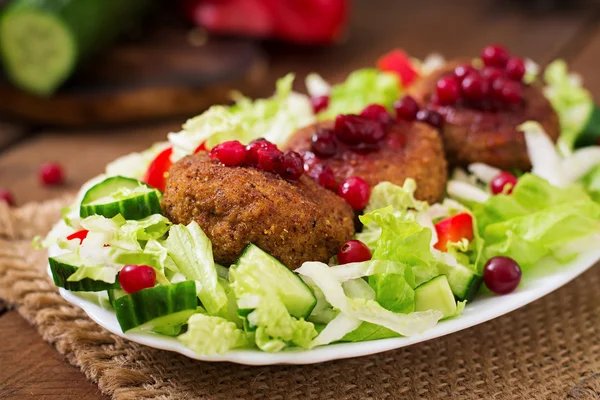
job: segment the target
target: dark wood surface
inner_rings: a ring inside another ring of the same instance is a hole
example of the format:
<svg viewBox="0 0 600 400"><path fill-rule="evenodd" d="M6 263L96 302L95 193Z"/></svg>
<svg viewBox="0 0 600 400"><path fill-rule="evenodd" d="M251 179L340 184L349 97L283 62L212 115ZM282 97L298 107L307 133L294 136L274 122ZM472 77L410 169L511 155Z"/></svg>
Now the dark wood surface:
<svg viewBox="0 0 600 400"><path fill-rule="evenodd" d="M380 54L394 47L402 47L419 58L436 50L450 57L476 54L482 46L491 42L503 42L517 54L530 57L543 64L557 57L563 57L584 77L587 87L600 99L600 76L597 72L600 59L600 1L581 1L571 8L541 12L525 11L515 5L523 2L496 0L465 1L424 0L410 3L392 0L365 1L356 0L349 35L346 41L331 48L303 48L286 44L269 43L264 46L270 59L269 83L264 86L261 94L266 95L273 90L272 82L278 77L293 70L301 77L313 70L334 81L342 79L350 71L358 67L371 66ZM59 130L37 129L33 133L27 128L0 123L0 187L7 187L14 191L18 202L36 201L54 197L64 192L76 190L83 182L101 171L106 163L120 155L146 147L152 142L164 139L167 132L174 130L183 122L183 118L169 122L98 130ZM105 399L75 368L70 366L41 339L33 328L19 318L15 311L6 311L0 318L0 366L0 399L66 399L70 398ZM58 160L66 167L69 179L66 186L52 190L42 187L37 180L37 169L42 161Z"/></svg>
<svg viewBox="0 0 600 400"><path fill-rule="evenodd" d="M197 29L190 29L183 21L173 22L169 18L143 30L144 36L135 40L124 40L87 62L52 97L41 97L25 93L0 80L0 99L10 99L10 101L0 101L0 113L16 119L32 121L39 125L68 126L93 126L126 123L180 117L200 112L216 102L228 102L230 91L235 89L256 93L266 73L266 63L262 52L257 44L245 39L223 38L208 39L206 33Z"/></svg>

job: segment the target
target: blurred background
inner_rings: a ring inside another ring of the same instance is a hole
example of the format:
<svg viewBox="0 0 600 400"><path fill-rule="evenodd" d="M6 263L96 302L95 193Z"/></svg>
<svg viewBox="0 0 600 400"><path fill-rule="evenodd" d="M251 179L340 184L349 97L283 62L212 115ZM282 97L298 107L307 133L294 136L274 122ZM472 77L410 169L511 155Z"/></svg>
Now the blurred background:
<svg viewBox="0 0 600 400"><path fill-rule="evenodd" d="M153 142L165 139L167 132L178 130L182 122L214 104L229 102L232 89L253 97L271 95L275 80L289 72L296 73L296 89L302 91L305 74L315 70L330 82L340 82L354 69L375 66L378 58L396 47L419 59L435 51L448 58L478 55L481 48L490 43L502 43L516 55L530 58L543 65L556 58L565 58L583 77L592 94L600 97L600 75L596 73L600 57L600 0L587 0L237 0L0 0L0 188L8 189L16 204L49 198L76 190L84 181L103 170L104 164L120 155L147 147ZM40 166L48 162L60 163L65 175L61 185L47 186L40 182Z"/></svg>

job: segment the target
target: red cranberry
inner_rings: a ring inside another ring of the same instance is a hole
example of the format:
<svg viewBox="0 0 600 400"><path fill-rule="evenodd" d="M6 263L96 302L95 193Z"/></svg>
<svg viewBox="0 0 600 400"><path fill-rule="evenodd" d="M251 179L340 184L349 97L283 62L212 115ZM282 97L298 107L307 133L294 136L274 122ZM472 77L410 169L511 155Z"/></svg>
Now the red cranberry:
<svg viewBox="0 0 600 400"><path fill-rule="evenodd" d="M491 192L495 195L504 193L505 194L511 194L514 188L518 181L517 177L512 174L508 172L502 171L495 177L494 177L490 183L490 188Z"/></svg>
<svg viewBox="0 0 600 400"><path fill-rule="evenodd" d="M522 272L520 267L514 259L503 256L496 256L488 260L484 267L483 278L486 285L492 292L499 294L504 294L512 292L517 287L521 280Z"/></svg>
<svg viewBox="0 0 600 400"><path fill-rule="evenodd" d="M443 118L441 114L433 110L420 110L417 114L416 120L429 124L435 128L441 129L443 125Z"/></svg>
<svg viewBox="0 0 600 400"><path fill-rule="evenodd" d="M454 71L454 75L459 81L460 83L466 77L472 73L476 73L478 71L472 66L467 64L463 64L456 67Z"/></svg>
<svg viewBox="0 0 600 400"><path fill-rule="evenodd" d="M341 246L338 251L337 255L339 264L346 264L356 262L362 262L371 260L372 254L369 248L362 242L358 240L350 240Z"/></svg>
<svg viewBox="0 0 600 400"><path fill-rule="evenodd" d="M9 206L14 206L15 204L14 198L12 194L9 190L5 189L0 189L0 202L2 201L6 202Z"/></svg>
<svg viewBox="0 0 600 400"><path fill-rule="evenodd" d="M39 176L42 183L49 186L54 185L61 185L64 181L64 172L61 166L57 163L47 163L42 165L39 172Z"/></svg>
<svg viewBox="0 0 600 400"><path fill-rule="evenodd" d="M507 49L499 45L491 45L486 47L482 50L481 57L483 61L485 66L494 66L504 68L509 58L509 53Z"/></svg>
<svg viewBox="0 0 600 400"><path fill-rule="evenodd" d="M379 121L384 127L388 127L392 123L392 118L390 114L386 108L378 104L372 104L363 109L360 115L367 118L372 120Z"/></svg>
<svg viewBox="0 0 600 400"><path fill-rule="evenodd" d="M282 160L282 152L276 148L267 147L258 149L257 154L258 161L257 165L259 169L271 172L275 172L278 170Z"/></svg>
<svg viewBox="0 0 600 400"><path fill-rule="evenodd" d="M277 170L278 174L285 179L292 180L298 180L304 171L304 163L302 157L296 151L286 150L281 158L281 162Z"/></svg>
<svg viewBox="0 0 600 400"><path fill-rule="evenodd" d="M447 76L449 77L444 77L438 80L436 84L436 93L438 101L442 105L450 105L455 103L459 99L460 93L460 88L458 80L452 76Z"/></svg>
<svg viewBox="0 0 600 400"><path fill-rule="evenodd" d="M336 186L335 176L333 171L330 167L325 167L320 170L316 179L317 183L323 187L328 188L326 189L334 190Z"/></svg>
<svg viewBox="0 0 600 400"><path fill-rule="evenodd" d="M329 104L329 96L325 95L321 96L312 97L311 99L311 103L313 108L314 113L317 114L327 108Z"/></svg>
<svg viewBox="0 0 600 400"><path fill-rule="evenodd" d="M229 166L236 166L242 164L246 159L246 147L236 140L237 141L229 141L221 143L211 149L210 153L210 157L217 159L223 164Z"/></svg>
<svg viewBox="0 0 600 400"><path fill-rule="evenodd" d="M378 122L358 115L348 114L350 115L337 115L335 122L335 131L337 138L343 142L350 144L368 143L373 144L378 142L385 137L386 131L382 125Z"/></svg>
<svg viewBox="0 0 600 400"><path fill-rule="evenodd" d="M368 183L363 179L359 177L350 177L343 181L338 187L337 191L338 195L345 199L348 204L355 210L361 210L365 208L368 203L370 197L371 189Z"/></svg>
<svg viewBox="0 0 600 400"><path fill-rule="evenodd" d="M144 265L126 265L119 273L118 278L120 285L125 292L130 294L144 289L154 287L156 280L156 272L152 267Z"/></svg>
<svg viewBox="0 0 600 400"><path fill-rule="evenodd" d="M522 88L521 83L513 81L506 78L502 78L495 81L493 86L495 97L501 101L505 104L510 105L516 105L521 102L523 97Z"/></svg>
<svg viewBox="0 0 600 400"><path fill-rule="evenodd" d="M490 85L493 85L496 80L504 77L504 72L505 71L500 68L494 67L484 67L481 71L481 75L485 78Z"/></svg>
<svg viewBox="0 0 600 400"><path fill-rule="evenodd" d="M523 60L517 57L514 57L509 59L506 65L506 73L508 77L516 81L521 82L526 71L525 64Z"/></svg>
<svg viewBox="0 0 600 400"><path fill-rule="evenodd" d="M311 146L312 150L317 156L326 158L334 155L337 153L339 146L335 133L332 129L319 129L312 137L312 142Z"/></svg>
<svg viewBox="0 0 600 400"><path fill-rule="evenodd" d="M405 95L402 99L398 100L394 105L398 120L411 121L415 121L416 117L419 110L419 106L417 102L411 96Z"/></svg>
<svg viewBox="0 0 600 400"><path fill-rule="evenodd" d="M487 95L489 91L489 86L485 79L479 74L471 74L465 78L462 82L461 87L464 97L468 100L477 102L483 100Z"/></svg>
<svg viewBox="0 0 600 400"><path fill-rule="evenodd" d="M276 149L277 147L272 143L263 138L260 138L253 141L246 146L246 157L245 162L250 165L255 166L258 164L258 150L262 148L272 148Z"/></svg>

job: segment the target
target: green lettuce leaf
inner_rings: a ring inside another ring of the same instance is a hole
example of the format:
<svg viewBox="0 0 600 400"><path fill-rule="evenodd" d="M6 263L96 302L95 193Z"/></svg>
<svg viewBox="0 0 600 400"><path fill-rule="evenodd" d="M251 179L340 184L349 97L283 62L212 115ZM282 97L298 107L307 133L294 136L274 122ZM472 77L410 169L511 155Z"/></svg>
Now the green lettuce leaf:
<svg viewBox="0 0 600 400"><path fill-rule="evenodd" d="M414 290L408 283L403 275L397 274L379 274L369 277L369 284L374 290L376 294L375 300L383 307L388 310L398 313L408 314L415 311Z"/></svg>
<svg viewBox="0 0 600 400"><path fill-rule="evenodd" d="M278 80L275 95L267 99L258 99L253 101L240 95L237 96L237 102L232 106L214 106L202 114L187 121L180 132L169 134L168 138L173 147L173 159L177 160L188 154L192 154L201 143L205 142L208 148L224 141L237 140L246 143L261 136L278 145L284 145L290 136L299 128L309 125L315 121L309 97L291 91L294 74L290 74Z"/></svg>
<svg viewBox="0 0 600 400"><path fill-rule="evenodd" d="M253 274L243 274L243 279L239 278L237 269L232 269L229 273L231 284L237 300L237 304L240 309L251 310L246 317L249 329L255 330L255 343L262 351L273 352L279 351L288 346L295 345L305 348L309 348L313 338L318 335L313 324L303 319L297 319L289 314L276 289L271 285L262 284L261 279Z"/></svg>
<svg viewBox="0 0 600 400"><path fill-rule="evenodd" d="M590 196L595 202L600 203L600 165L598 165L584 176L581 180L581 182L586 190Z"/></svg>
<svg viewBox="0 0 600 400"><path fill-rule="evenodd" d="M362 322L360 326L356 330L352 331L341 338L340 341L345 342L358 342L372 340L384 339L389 338L400 337L401 335L394 331L383 326L365 322Z"/></svg>
<svg viewBox="0 0 600 400"><path fill-rule="evenodd" d="M81 266L71 275L67 279L68 282L77 282L87 278L93 280L98 281L102 281L108 283L115 283L116 279L117 272L116 268L108 266Z"/></svg>
<svg viewBox="0 0 600 400"><path fill-rule="evenodd" d="M386 309L374 300L355 298L350 298L345 294L341 283L326 264L315 262L306 262L296 272L311 279L323 292L328 302L345 316L385 327L405 336L417 334L435 325L442 316L441 312L432 310L424 312L415 312L408 314L395 313Z"/></svg>
<svg viewBox="0 0 600 400"><path fill-rule="evenodd" d="M548 65L544 73L544 78L547 85L544 89L544 94L548 98L559 117L561 132L559 139L558 146L563 154L569 154L573 148L579 135L583 130L594 108L593 99L589 91L582 87L580 79L568 74L567 63L563 60L557 60Z"/></svg>
<svg viewBox="0 0 600 400"><path fill-rule="evenodd" d="M555 253L570 242L600 232L600 205L592 200L581 187L556 188L543 179L531 174L525 174L520 178L511 195L501 195L493 196L484 203L473 208L482 237L486 244L483 253L485 259L498 255L508 256L516 260L522 267L527 268L545 256Z"/></svg>
<svg viewBox="0 0 600 400"><path fill-rule="evenodd" d="M436 262L431 250L432 233L431 229L425 227L414 221L414 217L407 213L402 214L392 213L392 206L360 216L360 220L366 227L373 223L381 229L381 234L377 240L373 254L373 260L388 260L410 265L414 271L416 285L427 281L439 274L436 266Z"/></svg>
<svg viewBox="0 0 600 400"><path fill-rule="evenodd" d="M192 221L188 226L180 225L173 225L169 232L169 236L165 242L169 255L186 278L200 282L201 287L199 291L198 296L209 315L220 316L227 315L228 300L225 290L219 281L214 262L211 242L196 222Z"/></svg>
<svg viewBox="0 0 600 400"><path fill-rule="evenodd" d="M282 301L274 294L258 296L259 301L252 312L248 314L247 318L248 322L251 327L256 327L256 345L262 350L268 352L275 352L281 350L290 344L294 344L303 348L310 348L312 339L318 335L313 324L303 319L296 319L290 315Z"/></svg>
<svg viewBox="0 0 600 400"><path fill-rule="evenodd" d="M204 355L222 354L227 352L232 349L252 347L252 343L249 339L247 333L237 327L236 324L220 317L210 316L202 314L193 314L188 321L188 327L186 332L178 336L178 340L182 342L187 347L199 354Z"/></svg>
<svg viewBox="0 0 600 400"><path fill-rule="evenodd" d="M333 86L331 90L328 108L317 116L320 120L332 119L341 114L360 113L365 106L372 104L380 104L391 110L394 102L400 97L401 91L401 85L398 76L392 73L382 72L373 68L355 70L347 78L345 82Z"/></svg>
<svg viewBox="0 0 600 400"><path fill-rule="evenodd" d="M390 206L395 210L400 211L405 211L409 209L413 209L420 212L427 210L428 206L427 202L416 200L414 194L417 188L416 181L411 178L407 178L402 186L395 185L389 182L382 182L373 187L369 201L363 213L367 213Z"/></svg>

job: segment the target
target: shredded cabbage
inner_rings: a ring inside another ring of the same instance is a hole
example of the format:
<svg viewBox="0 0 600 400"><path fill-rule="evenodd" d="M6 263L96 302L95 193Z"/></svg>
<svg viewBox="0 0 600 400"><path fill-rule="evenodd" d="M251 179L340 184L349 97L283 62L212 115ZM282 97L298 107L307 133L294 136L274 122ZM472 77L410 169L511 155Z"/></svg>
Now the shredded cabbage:
<svg viewBox="0 0 600 400"><path fill-rule="evenodd" d="M183 126L183 130L177 133L171 133L167 136L173 148L172 160L176 161L188 154L192 154L199 145L205 142L208 148L227 140L238 140L245 143L257 138L263 137L278 145L284 145L292 134L298 129L311 124L315 119L310 101L307 96L292 92L293 74L289 74L278 80L275 95L271 98L252 101L238 94L236 103L232 106L214 106L202 114L187 121Z"/></svg>

